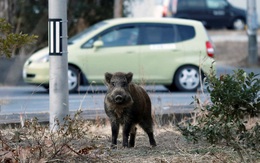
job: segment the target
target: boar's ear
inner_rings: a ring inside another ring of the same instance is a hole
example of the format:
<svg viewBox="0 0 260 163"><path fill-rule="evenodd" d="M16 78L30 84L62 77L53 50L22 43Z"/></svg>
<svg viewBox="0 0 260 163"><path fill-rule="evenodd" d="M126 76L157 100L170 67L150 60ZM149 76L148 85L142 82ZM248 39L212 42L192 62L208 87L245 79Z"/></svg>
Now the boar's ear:
<svg viewBox="0 0 260 163"><path fill-rule="evenodd" d="M126 74L127 81L129 84L132 80L133 74L134 73L130 72Z"/></svg>
<svg viewBox="0 0 260 163"><path fill-rule="evenodd" d="M107 84L109 84L111 79L113 75L110 73L106 72L105 75L105 80Z"/></svg>

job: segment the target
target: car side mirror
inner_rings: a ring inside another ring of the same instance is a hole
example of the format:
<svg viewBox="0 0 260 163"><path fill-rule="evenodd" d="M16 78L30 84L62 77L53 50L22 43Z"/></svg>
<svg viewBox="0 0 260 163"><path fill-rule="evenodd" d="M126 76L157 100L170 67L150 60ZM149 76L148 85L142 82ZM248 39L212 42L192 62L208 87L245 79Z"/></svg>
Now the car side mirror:
<svg viewBox="0 0 260 163"><path fill-rule="evenodd" d="M102 47L104 45L103 41L99 40L98 40L93 43L93 47L96 49Z"/></svg>

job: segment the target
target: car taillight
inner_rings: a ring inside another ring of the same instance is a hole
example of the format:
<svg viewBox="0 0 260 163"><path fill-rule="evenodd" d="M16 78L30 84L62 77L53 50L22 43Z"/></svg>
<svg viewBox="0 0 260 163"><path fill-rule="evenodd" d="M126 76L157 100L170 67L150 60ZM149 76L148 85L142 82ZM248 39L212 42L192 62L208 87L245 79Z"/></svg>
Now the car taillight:
<svg viewBox="0 0 260 163"><path fill-rule="evenodd" d="M162 17L167 17L167 13L168 11L167 6L163 6Z"/></svg>
<svg viewBox="0 0 260 163"><path fill-rule="evenodd" d="M212 43L209 41L206 42L206 47L207 55L212 58L214 57L214 49Z"/></svg>

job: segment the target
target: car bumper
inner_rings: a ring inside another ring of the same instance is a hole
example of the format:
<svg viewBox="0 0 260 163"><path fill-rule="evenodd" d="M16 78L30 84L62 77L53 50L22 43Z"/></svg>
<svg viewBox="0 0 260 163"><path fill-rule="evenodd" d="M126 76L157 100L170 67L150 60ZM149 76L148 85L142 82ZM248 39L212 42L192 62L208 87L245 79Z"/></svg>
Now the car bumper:
<svg viewBox="0 0 260 163"><path fill-rule="evenodd" d="M49 83L49 63L27 63L24 65L23 72L23 78L25 83L32 84L45 84Z"/></svg>
<svg viewBox="0 0 260 163"><path fill-rule="evenodd" d="M206 75L214 75L212 73L216 74L216 63L214 59L208 58L208 60L204 63L202 63L201 67L203 71L205 74Z"/></svg>

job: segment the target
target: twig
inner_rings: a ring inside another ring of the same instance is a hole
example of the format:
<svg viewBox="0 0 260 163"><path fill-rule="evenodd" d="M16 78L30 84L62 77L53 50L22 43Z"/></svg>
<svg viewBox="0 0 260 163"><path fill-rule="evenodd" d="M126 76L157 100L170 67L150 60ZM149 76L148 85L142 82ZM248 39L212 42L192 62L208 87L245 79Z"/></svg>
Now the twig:
<svg viewBox="0 0 260 163"><path fill-rule="evenodd" d="M73 149L68 145L66 143L66 147L70 149L72 152L76 153L76 154L81 156L83 154L81 154Z"/></svg>

